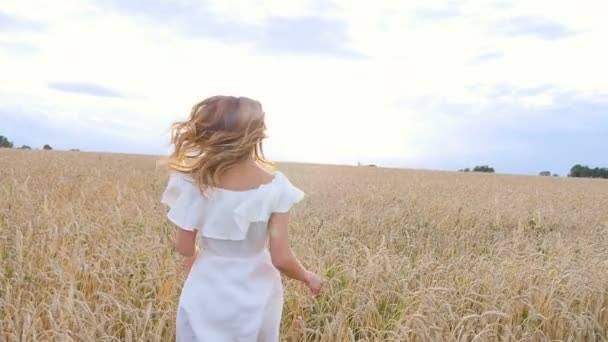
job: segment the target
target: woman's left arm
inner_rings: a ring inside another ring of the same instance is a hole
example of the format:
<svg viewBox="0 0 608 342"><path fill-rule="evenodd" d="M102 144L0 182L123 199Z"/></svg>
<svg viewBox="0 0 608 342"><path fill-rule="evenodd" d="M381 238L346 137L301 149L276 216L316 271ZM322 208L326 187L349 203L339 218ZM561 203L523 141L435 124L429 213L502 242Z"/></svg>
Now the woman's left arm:
<svg viewBox="0 0 608 342"><path fill-rule="evenodd" d="M185 275L189 274L193 264L197 257L199 253L199 249L196 244L196 240L197 230L185 230L180 228L176 228L175 248L178 253L184 257L183 262L182 268Z"/></svg>

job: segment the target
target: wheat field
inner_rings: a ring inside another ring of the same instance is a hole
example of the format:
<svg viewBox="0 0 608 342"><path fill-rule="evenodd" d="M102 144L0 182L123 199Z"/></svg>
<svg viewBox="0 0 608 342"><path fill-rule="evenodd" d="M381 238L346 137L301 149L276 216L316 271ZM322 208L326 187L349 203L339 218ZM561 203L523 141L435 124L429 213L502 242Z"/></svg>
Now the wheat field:
<svg viewBox="0 0 608 342"><path fill-rule="evenodd" d="M598 180L420 171L361 167L280 164L276 166L308 195L292 212L292 246L305 265L329 279L321 297L311 298L300 285L285 279L286 295L281 335L287 341L606 341L608 332L608 182ZM0 341L173 341L175 310L182 281L176 270L177 258L172 249L174 227L164 219L165 208L158 202L166 180L165 173L155 168L156 157L68 152L0 150Z"/></svg>

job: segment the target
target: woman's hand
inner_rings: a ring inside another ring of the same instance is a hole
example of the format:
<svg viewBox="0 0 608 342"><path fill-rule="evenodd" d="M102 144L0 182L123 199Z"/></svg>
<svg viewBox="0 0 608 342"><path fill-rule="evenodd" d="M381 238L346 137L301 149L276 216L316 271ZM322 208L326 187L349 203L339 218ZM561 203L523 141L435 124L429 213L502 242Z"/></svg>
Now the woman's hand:
<svg viewBox="0 0 608 342"><path fill-rule="evenodd" d="M320 292L324 283L323 279L317 275L311 272L307 272L306 274L304 283L309 289L314 296L317 296Z"/></svg>

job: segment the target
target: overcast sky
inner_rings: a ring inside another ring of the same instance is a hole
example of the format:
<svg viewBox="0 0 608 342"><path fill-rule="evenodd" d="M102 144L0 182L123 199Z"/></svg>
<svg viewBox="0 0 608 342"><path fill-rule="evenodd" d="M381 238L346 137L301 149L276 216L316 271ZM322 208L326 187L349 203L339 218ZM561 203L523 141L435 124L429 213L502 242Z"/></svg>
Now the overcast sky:
<svg viewBox="0 0 608 342"><path fill-rule="evenodd" d="M173 121L187 117L192 104L214 94L247 96L260 100L265 108L270 137L266 144L267 156L276 160L329 163L374 163L387 166L452 170L486 163L505 173L537 173L545 169L564 174L576 163L608 167L608 26L606 1L506 0L449 1L407 0L356 1L244 0L179 1L63 0L45 1L3 0L0 9L0 133L16 143L39 147L49 142L54 148L163 154L168 151L168 128Z"/></svg>

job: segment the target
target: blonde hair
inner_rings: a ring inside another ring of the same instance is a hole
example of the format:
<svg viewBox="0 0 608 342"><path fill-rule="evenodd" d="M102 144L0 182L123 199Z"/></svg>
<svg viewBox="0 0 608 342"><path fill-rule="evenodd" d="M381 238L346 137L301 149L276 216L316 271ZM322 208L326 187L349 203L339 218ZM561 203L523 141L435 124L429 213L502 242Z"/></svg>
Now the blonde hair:
<svg viewBox="0 0 608 342"><path fill-rule="evenodd" d="M174 146L174 151L166 161L170 169L191 175L203 191L209 187L214 187L218 185L221 174L243 160L252 157L264 167L269 168L273 163L265 159L261 140L266 139L264 115L261 103L255 100L244 97L222 96L212 96L194 105L187 121L173 123L171 141Z"/></svg>

